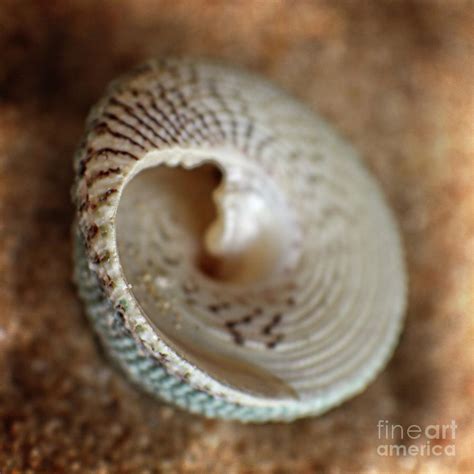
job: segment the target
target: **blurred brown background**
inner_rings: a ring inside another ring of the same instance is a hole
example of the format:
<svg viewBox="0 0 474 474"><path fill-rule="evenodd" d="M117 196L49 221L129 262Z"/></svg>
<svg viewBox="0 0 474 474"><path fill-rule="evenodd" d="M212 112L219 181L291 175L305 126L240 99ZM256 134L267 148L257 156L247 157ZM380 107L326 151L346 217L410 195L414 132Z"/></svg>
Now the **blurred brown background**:
<svg viewBox="0 0 474 474"><path fill-rule="evenodd" d="M301 473L318 472L473 472L474 326L474 69L474 2L452 0L256 1L156 0L98 1L1 0L0 13L0 472L134 473L149 472ZM406 327L399 347L387 369L365 393L322 417L284 425L247 426L236 423L206 420L159 404L134 389L104 361L86 322L71 281L70 230L72 215L69 192L72 181L72 158L89 107L99 98L108 80L147 58L173 54L213 56L263 73L322 113L357 147L381 182L398 217L405 241L410 278L410 298ZM457 422L456 457L378 457L377 422L380 418L406 426Z"/></svg>

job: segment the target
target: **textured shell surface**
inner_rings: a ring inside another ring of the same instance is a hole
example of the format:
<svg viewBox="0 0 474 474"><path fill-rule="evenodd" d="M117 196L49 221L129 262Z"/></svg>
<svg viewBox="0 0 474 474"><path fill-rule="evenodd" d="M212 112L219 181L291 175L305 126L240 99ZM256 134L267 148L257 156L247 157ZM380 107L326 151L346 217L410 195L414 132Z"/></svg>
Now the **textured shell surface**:
<svg viewBox="0 0 474 474"><path fill-rule="evenodd" d="M285 420L320 414L362 391L384 367L395 347L402 325L406 299L406 273L399 234L393 217L374 178L365 169L353 148L316 114L262 78L206 60L168 59L150 62L111 84L102 100L92 110L75 161L76 181L73 193L76 205L75 278L88 315L111 357L135 383L151 394L188 410L208 416L259 422Z"/></svg>

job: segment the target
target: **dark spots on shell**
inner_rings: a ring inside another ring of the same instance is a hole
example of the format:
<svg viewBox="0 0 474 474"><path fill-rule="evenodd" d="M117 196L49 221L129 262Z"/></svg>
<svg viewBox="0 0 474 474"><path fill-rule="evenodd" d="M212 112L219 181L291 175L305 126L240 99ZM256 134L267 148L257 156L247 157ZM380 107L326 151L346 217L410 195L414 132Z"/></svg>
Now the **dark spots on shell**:
<svg viewBox="0 0 474 474"><path fill-rule="evenodd" d="M184 95L182 91L178 88L174 88L173 91L176 96L178 100L177 102L178 106L184 108L189 105L187 98Z"/></svg>
<svg viewBox="0 0 474 474"><path fill-rule="evenodd" d="M119 310L115 311L114 316L112 322L112 327L114 331L119 334L124 332L125 328L125 319L124 314L122 310Z"/></svg>
<svg viewBox="0 0 474 474"><path fill-rule="evenodd" d="M221 311L222 310L228 310L231 306L232 305L228 302L224 302L220 303L216 303L208 305L208 309L214 313L217 313Z"/></svg>
<svg viewBox="0 0 474 474"><path fill-rule="evenodd" d="M99 203L103 203L104 202L113 194L117 193L119 191L115 188L112 188L101 194L97 200Z"/></svg>
<svg viewBox="0 0 474 474"><path fill-rule="evenodd" d="M101 170L87 179L87 186L91 186L92 184L98 180L105 178L111 175L120 173L122 168L118 167L113 167L115 168L110 168L105 170Z"/></svg>
<svg viewBox="0 0 474 474"><path fill-rule="evenodd" d="M265 335L271 335L273 330L280 322L282 318L282 313L278 313L273 316L273 317L270 323L269 323L262 328L262 334Z"/></svg>
<svg viewBox="0 0 474 474"><path fill-rule="evenodd" d="M178 112L174 103L170 98L171 93L175 91L173 90L167 90L159 84L157 85L158 93L158 98L164 102L171 110L172 114L178 117Z"/></svg>
<svg viewBox="0 0 474 474"><path fill-rule="evenodd" d="M232 324L234 326L244 324L248 324L253 321L253 316L251 315L246 315L241 318L233 321L228 322L228 324Z"/></svg>
<svg viewBox="0 0 474 474"><path fill-rule="evenodd" d="M116 307L116 317L121 320L122 323L124 323L124 319L125 307L122 303L119 303Z"/></svg>
<svg viewBox="0 0 474 474"><path fill-rule="evenodd" d="M147 149L141 144L129 136L123 133L117 131L111 128L107 122L103 121L93 125L92 130L96 135L108 134L116 138L123 140L136 147L144 151Z"/></svg>
<svg viewBox="0 0 474 474"><path fill-rule="evenodd" d="M234 342L238 345L244 345L245 340L244 339L241 333L237 331L232 331L232 334Z"/></svg>
<svg viewBox="0 0 474 474"><path fill-rule="evenodd" d="M126 150L112 148L110 147L105 147L96 150L92 149L93 148L89 149L87 157L85 160L86 163L96 157L105 156L109 154L113 156L125 156L135 161L139 161L139 157Z"/></svg>
<svg viewBox="0 0 474 474"><path fill-rule="evenodd" d="M163 125L163 124L158 121L155 116L154 116L148 111L147 107L138 100L135 103L135 105L146 118L153 123L153 125L158 128L156 130L150 126L146 127L151 130L154 135L166 144L171 145L174 141L172 136L169 132ZM157 130L163 131L171 137L165 137Z"/></svg>
<svg viewBox="0 0 474 474"><path fill-rule="evenodd" d="M81 160L79 163L79 165L78 172L80 177L83 177L85 174L86 168L87 168L85 160Z"/></svg>
<svg viewBox="0 0 474 474"><path fill-rule="evenodd" d="M106 275L107 276L101 277L99 278L100 284L101 282L102 287L112 289L114 289L116 285L115 284L115 283L110 276Z"/></svg>
<svg viewBox="0 0 474 474"><path fill-rule="evenodd" d="M79 167L79 173L82 178L85 175L87 168L88 163L92 160L99 157L104 156L106 157L111 156L124 156L132 160L137 161L139 160L139 157L126 150L117 149L109 147L106 147L95 150L90 146L87 150L87 154L85 158L80 162ZM121 169L118 167L114 168L111 168L107 170L100 171L95 175L87 180L87 186L90 186L95 180L100 179L111 174L116 173L120 173Z"/></svg>
<svg viewBox="0 0 474 474"><path fill-rule="evenodd" d="M178 127L173 127L175 130L178 138L186 129L186 125L192 120L186 120L186 115L182 112L185 110L189 112L193 110L189 105L186 99L179 89L175 88L170 89L166 89L159 85L158 86L158 98L165 104L169 111L165 113L156 103L154 109L162 116L174 117ZM205 137L198 128L195 132L203 138ZM173 97L179 99L176 101L171 100Z"/></svg>
<svg viewBox="0 0 474 474"><path fill-rule="evenodd" d="M79 212L83 212L85 210L89 207L89 195L87 194L82 201L79 206Z"/></svg>
<svg viewBox="0 0 474 474"><path fill-rule="evenodd" d="M90 123L91 130L94 134L98 136L109 133L109 128L107 123L98 121L100 120L95 119Z"/></svg>
<svg viewBox="0 0 474 474"><path fill-rule="evenodd" d="M110 98L110 104L119 108L123 110L130 116L134 118L140 125L142 127L147 130L156 138L162 142L167 144L171 144L167 138L163 136L153 127L148 124L141 116L145 116L154 123L157 122L145 111L147 110L136 101L133 105L138 107L141 111L141 115L130 105L121 101L115 97ZM134 128L140 136L144 137L145 140L150 141L147 137L141 134L139 130L135 126Z"/></svg>
<svg viewBox="0 0 474 474"><path fill-rule="evenodd" d="M279 343L283 340L284 336L283 334L279 334L272 340L267 343L266 346L269 349L274 349L277 345Z"/></svg>
<svg viewBox="0 0 474 474"><path fill-rule="evenodd" d="M164 113L164 112L158 105L156 101L155 97L151 91L145 89L144 94L146 94L150 101L149 105L150 105L153 111L157 113L160 117L173 131L176 136L178 136L180 132L180 127L173 123L168 114ZM146 111L146 107L141 106L141 109Z"/></svg>
<svg viewBox="0 0 474 474"><path fill-rule="evenodd" d="M99 227L95 224L93 224L88 228L87 233L87 237L86 237L88 241L92 240L97 235L99 231Z"/></svg>
<svg viewBox="0 0 474 474"><path fill-rule="evenodd" d="M139 136L142 140L148 143L153 147L157 147L157 144L143 133L142 133L140 129L134 125L124 120L117 115L110 112L103 112L103 116L109 120L120 125L125 128L131 131L135 135ZM140 145L135 140L131 139L128 135L124 135L129 140L133 141L135 145Z"/></svg>
<svg viewBox="0 0 474 474"><path fill-rule="evenodd" d="M237 326L244 325L248 324L252 322L254 316L252 314L248 314L237 320L226 321L225 326L230 333L235 343L239 345L243 345L245 341L244 337L238 329Z"/></svg>
<svg viewBox="0 0 474 474"><path fill-rule="evenodd" d="M217 129L219 132L220 138L225 141L226 135L226 134L221 122L218 117L216 113L212 110L208 109L210 110L207 110L208 115L211 119L214 125Z"/></svg>
<svg viewBox="0 0 474 474"><path fill-rule="evenodd" d="M231 335L234 342L239 345L243 345L245 341L242 335L238 329L236 327L239 323L239 321L229 321L225 323L225 325Z"/></svg>
<svg viewBox="0 0 474 474"><path fill-rule="evenodd" d="M286 301L286 304L289 306L294 306L295 304L295 298L293 297L288 297Z"/></svg>
<svg viewBox="0 0 474 474"><path fill-rule="evenodd" d="M106 250L102 255L96 255L93 261L94 261L95 264L100 264L105 262L109 260L111 255L110 256L110 251Z"/></svg>

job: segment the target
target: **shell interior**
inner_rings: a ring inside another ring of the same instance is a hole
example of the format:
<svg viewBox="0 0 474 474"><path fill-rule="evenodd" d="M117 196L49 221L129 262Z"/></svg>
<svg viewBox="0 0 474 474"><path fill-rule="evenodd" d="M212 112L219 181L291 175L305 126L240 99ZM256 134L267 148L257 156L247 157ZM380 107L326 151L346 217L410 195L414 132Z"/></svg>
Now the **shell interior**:
<svg viewBox="0 0 474 474"><path fill-rule="evenodd" d="M354 209L349 216L336 201L317 213L318 187L299 179L300 200L290 203L296 213L291 215L289 202L285 201L287 174L272 179L260 170L246 169L245 157L223 150L194 153L189 150L176 150L170 153L152 153L143 168L130 178L122 194L117 214L116 238L123 272L139 305L167 344L189 362L230 387L258 396L276 399L304 399L348 376L367 362L381 342L379 338L393 322L388 318L373 318L375 307L384 310L386 298L377 298L377 281L390 281L391 266L374 265L384 257L384 240L371 213L355 211L360 199L350 187L365 186L363 198L375 192L357 168L342 170L340 183L327 183L339 190L333 196L350 200ZM384 291L388 299L399 288L387 286Z"/></svg>

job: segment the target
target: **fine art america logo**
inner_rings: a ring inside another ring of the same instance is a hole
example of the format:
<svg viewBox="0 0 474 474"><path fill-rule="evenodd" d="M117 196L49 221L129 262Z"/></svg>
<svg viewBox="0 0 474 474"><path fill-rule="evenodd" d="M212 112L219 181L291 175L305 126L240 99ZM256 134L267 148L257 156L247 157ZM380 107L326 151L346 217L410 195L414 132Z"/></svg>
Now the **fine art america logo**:
<svg viewBox="0 0 474 474"><path fill-rule="evenodd" d="M455 442L457 425L453 419L449 424L433 424L425 426L414 424L408 426L404 426L397 424L390 424L388 420L379 420L377 424L378 438L380 442L377 448L377 454L381 456L456 456Z"/></svg>

